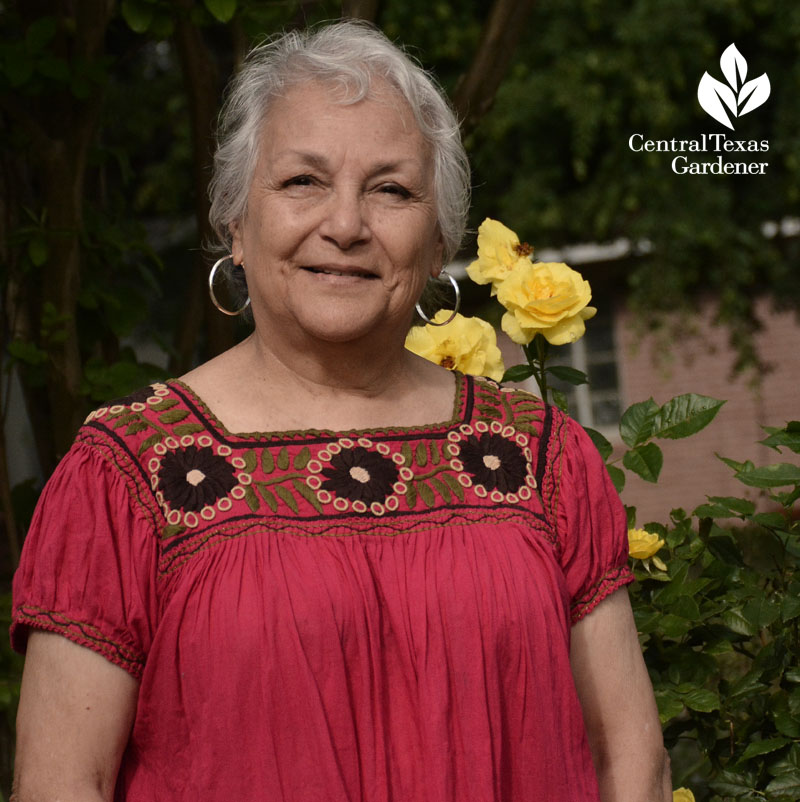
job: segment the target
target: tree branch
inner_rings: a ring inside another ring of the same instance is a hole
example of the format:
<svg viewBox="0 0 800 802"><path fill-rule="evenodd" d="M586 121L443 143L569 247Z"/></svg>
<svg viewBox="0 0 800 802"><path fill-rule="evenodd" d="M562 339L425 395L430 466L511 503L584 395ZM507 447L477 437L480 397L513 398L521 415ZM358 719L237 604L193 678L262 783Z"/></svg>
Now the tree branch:
<svg viewBox="0 0 800 802"><path fill-rule="evenodd" d="M536 0L495 0L488 17L478 50L468 70L459 81L453 101L456 112L462 123L463 134L469 133L491 106L498 88L508 69L516 49L525 31L525 21Z"/></svg>

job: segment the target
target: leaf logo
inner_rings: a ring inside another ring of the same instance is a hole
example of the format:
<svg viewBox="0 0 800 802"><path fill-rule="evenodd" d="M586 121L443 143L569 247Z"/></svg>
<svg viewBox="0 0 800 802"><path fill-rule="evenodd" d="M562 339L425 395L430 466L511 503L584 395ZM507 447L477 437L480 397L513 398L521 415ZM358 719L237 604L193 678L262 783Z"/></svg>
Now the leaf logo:
<svg viewBox="0 0 800 802"><path fill-rule="evenodd" d="M760 106L768 99L771 89L769 78L766 73L749 81L745 81L748 63L733 43L724 51L720 59L720 66L728 85L717 80L706 71L699 82L697 94L700 105L710 116L732 130L734 129L728 112L736 119Z"/></svg>

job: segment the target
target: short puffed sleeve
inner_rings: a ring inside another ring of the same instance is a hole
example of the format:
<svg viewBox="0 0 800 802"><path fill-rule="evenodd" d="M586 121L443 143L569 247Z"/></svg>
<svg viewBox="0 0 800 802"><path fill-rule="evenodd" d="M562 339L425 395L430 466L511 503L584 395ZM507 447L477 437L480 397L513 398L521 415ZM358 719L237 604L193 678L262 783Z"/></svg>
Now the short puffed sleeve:
<svg viewBox="0 0 800 802"><path fill-rule="evenodd" d="M92 447L78 442L63 459L43 491L25 542L20 565L14 577L11 641L15 651L24 652L31 627L58 633L81 645L94 650L140 679L153 634L156 611L155 581L157 556L155 538L131 501L130 485L123 474Z"/></svg>
<svg viewBox="0 0 800 802"><path fill-rule="evenodd" d="M627 524L625 510L597 449L581 425L553 409L549 453L550 466L549 479L550 504L557 530L560 560L570 600L571 622L575 623L589 613L605 598L619 588L634 580L628 564Z"/></svg>

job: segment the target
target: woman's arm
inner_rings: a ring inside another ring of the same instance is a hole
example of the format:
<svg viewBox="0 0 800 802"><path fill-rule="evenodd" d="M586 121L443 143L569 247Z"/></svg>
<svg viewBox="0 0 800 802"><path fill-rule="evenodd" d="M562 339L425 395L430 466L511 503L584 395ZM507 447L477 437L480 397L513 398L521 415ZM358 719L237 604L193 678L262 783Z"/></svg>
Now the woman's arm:
<svg viewBox="0 0 800 802"><path fill-rule="evenodd" d="M17 748L13 800L19 802L108 802L112 800L121 757L128 740L134 717L139 683L125 671L98 654L59 635L35 630L29 636L17 722Z"/></svg>
<svg viewBox="0 0 800 802"><path fill-rule="evenodd" d="M622 588L604 600L572 629L571 656L572 669L585 720L591 749L604 802L669 802L671 798L671 781L668 756L664 748L660 723L650 680L644 663L627 592Z"/></svg>

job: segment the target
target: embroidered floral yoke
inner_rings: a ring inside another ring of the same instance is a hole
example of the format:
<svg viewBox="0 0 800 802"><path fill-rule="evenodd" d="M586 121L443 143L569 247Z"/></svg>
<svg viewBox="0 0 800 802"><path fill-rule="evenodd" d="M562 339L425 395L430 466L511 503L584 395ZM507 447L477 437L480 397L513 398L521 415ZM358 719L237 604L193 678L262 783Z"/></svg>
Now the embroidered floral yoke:
<svg viewBox="0 0 800 802"><path fill-rule="evenodd" d="M364 802L595 802L598 792L569 664L569 626L629 579L624 514L598 454L581 428L531 395L457 375L454 418L432 426L340 433L230 434L180 381L153 386L91 414L42 496L15 581L14 647L23 651L30 626L57 632L105 656L141 681L135 724L120 772L116 799L138 802L193 800Z"/></svg>

